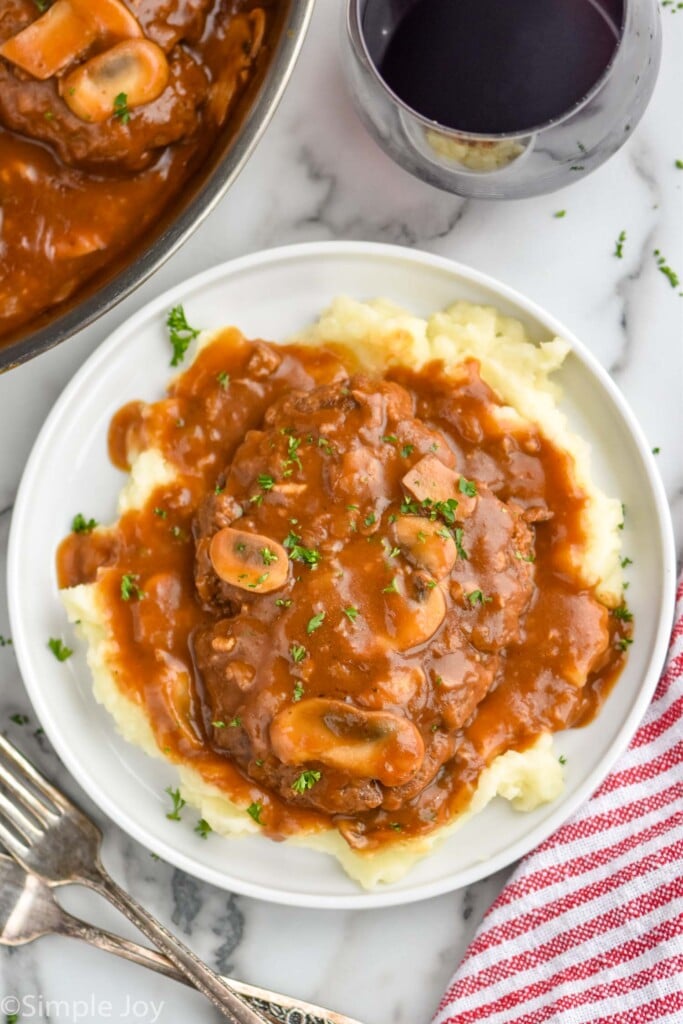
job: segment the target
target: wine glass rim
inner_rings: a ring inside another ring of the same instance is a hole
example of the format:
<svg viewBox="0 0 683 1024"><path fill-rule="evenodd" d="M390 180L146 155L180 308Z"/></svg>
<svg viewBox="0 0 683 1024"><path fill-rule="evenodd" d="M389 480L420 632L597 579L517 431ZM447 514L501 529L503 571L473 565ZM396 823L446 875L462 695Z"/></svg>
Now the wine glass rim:
<svg viewBox="0 0 683 1024"><path fill-rule="evenodd" d="M622 17L619 29L619 38L609 61L599 77L587 92L572 106L558 116L536 125L514 131L497 133L483 133L460 129L445 125L438 121L427 117L408 104L390 87L381 74L368 48L362 25L361 12L361 3L366 5L373 0L348 0L348 10L353 22L348 24L350 34L356 35L371 71L375 79L383 90L400 109L412 117L427 129L438 131L446 135L478 141L500 141L525 138L541 133L562 124L589 103L601 89L611 75L613 68L620 53L626 34L628 20L632 7L633 0L622 0ZM588 0L594 6L595 0Z"/></svg>

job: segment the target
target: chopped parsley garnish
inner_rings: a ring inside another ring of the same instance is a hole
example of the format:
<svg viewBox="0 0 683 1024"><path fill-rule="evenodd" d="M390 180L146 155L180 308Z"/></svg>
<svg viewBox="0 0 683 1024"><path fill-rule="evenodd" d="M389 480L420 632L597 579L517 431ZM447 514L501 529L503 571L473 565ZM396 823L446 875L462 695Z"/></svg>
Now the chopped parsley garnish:
<svg viewBox="0 0 683 1024"><path fill-rule="evenodd" d="M321 436L318 439L318 447L322 449L327 455L333 455L335 452L335 448L327 438Z"/></svg>
<svg viewBox="0 0 683 1024"><path fill-rule="evenodd" d="M477 589L467 595L467 599L472 607L476 604L482 605L492 601L492 597L485 596L481 590Z"/></svg>
<svg viewBox="0 0 683 1024"><path fill-rule="evenodd" d="M275 601L276 606L285 608L290 607L292 603L292 599L287 599L279 598Z"/></svg>
<svg viewBox="0 0 683 1024"><path fill-rule="evenodd" d="M267 572L262 574L257 578L255 582L248 584L249 589L254 589L259 586L263 584L269 577L270 573Z"/></svg>
<svg viewBox="0 0 683 1024"><path fill-rule="evenodd" d="M350 505L346 505L346 509L350 511L358 511L359 507L357 504L348 504Z"/></svg>
<svg viewBox="0 0 683 1024"><path fill-rule="evenodd" d="M169 331L169 337L173 350L173 356L170 365L174 367L180 365L192 340L198 336L200 331L190 326L187 322L183 306L178 304L170 310L167 316L166 324Z"/></svg>
<svg viewBox="0 0 683 1024"><path fill-rule="evenodd" d="M394 576L390 584L386 587L382 589L382 593L398 593L397 577Z"/></svg>
<svg viewBox="0 0 683 1024"><path fill-rule="evenodd" d="M626 231L622 230L619 235L615 244L615 247L613 255L619 259L623 258L623 250L626 239Z"/></svg>
<svg viewBox="0 0 683 1024"><path fill-rule="evenodd" d="M388 553L388 557L391 558L397 557L400 553L400 548L397 547L393 547Z"/></svg>
<svg viewBox="0 0 683 1024"><path fill-rule="evenodd" d="M633 620L633 614L627 609L626 605L622 605L612 609L612 613L615 618L619 620L629 622Z"/></svg>
<svg viewBox="0 0 683 1024"><path fill-rule="evenodd" d="M407 458L411 455L414 450L414 445L410 444L405 444L401 449L400 454L402 458Z"/></svg>
<svg viewBox="0 0 683 1024"><path fill-rule="evenodd" d="M73 517L71 529L75 533L88 533L95 529L98 526L98 522L93 518L86 520L82 514L78 513Z"/></svg>
<svg viewBox="0 0 683 1024"><path fill-rule="evenodd" d="M658 270L667 278L672 288L676 288L680 285L680 280L678 275L668 264L664 256L662 256L659 249L654 249L653 254L655 257Z"/></svg>
<svg viewBox="0 0 683 1024"><path fill-rule="evenodd" d="M235 716L228 722L228 726L232 728L236 728L241 727L242 721L239 716Z"/></svg>
<svg viewBox="0 0 683 1024"><path fill-rule="evenodd" d="M40 12L45 12L49 8L50 4L50 0L34 0L34 4Z"/></svg>
<svg viewBox="0 0 683 1024"><path fill-rule="evenodd" d="M320 628L324 621L327 614L323 611L313 616L307 623L306 630L307 635L311 635L315 631Z"/></svg>
<svg viewBox="0 0 683 1024"><path fill-rule="evenodd" d="M403 827L403 825L399 822L393 822L389 823L389 828L397 832L402 831Z"/></svg>
<svg viewBox="0 0 683 1024"><path fill-rule="evenodd" d="M221 389L226 390L229 385L230 381L230 376L227 372L223 371L216 375L216 379Z"/></svg>
<svg viewBox="0 0 683 1024"><path fill-rule="evenodd" d="M26 714L16 713L9 716L11 721L16 724L21 726L25 725L29 722L29 718Z"/></svg>
<svg viewBox="0 0 683 1024"><path fill-rule="evenodd" d="M257 482L259 487L265 491L271 491L275 483L274 479L271 475L267 474L259 474L257 478Z"/></svg>
<svg viewBox="0 0 683 1024"><path fill-rule="evenodd" d="M446 499L448 500L432 503L430 517L431 519L435 513L443 518L446 523L453 525L455 521L455 512L458 506L458 501L455 499Z"/></svg>
<svg viewBox="0 0 683 1024"><path fill-rule="evenodd" d="M454 537L458 556L464 560L468 560L469 557L467 552L463 546L464 528L456 527L454 531Z"/></svg>
<svg viewBox="0 0 683 1024"><path fill-rule="evenodd" d="M291 788L295 792L301 794L310 789L321 779L321 772L316 770L307 770L302 772L292 784Z"/></svg>
<svg viewBox="0 0 683 1024"><path fill-rule="evenodd" d="M628 566L633 564L633 563L632 559L628 557L624 557L621 561L621 567L624 568L628 567Z"/></svg>
<svg viewBox="0 0 683 1024"><path fill-rule="evenodd" d="M437 535L446 540L452 540L452 535L448 528L442 525L437 532Z"/></svg>
<svg viewBox="0 0 683 1024"><path fill-rule="evenodd" d="M165 815L170 820L179 821L181 818L180 812L187 802L181 797L179 789L172 789L168 786L165 791L171 798L173 803L172 810Z"/></svg>
<svg viewBox="0 0 683 1024"><path fill-rule="evenodd" d="M209 833L213 831L210 825L204 818L200 818L195 826L194 830L202 839L206 839Z"/></svg>
<svg viewBox="0 0 683 1024"><path fill-rule="evenodd" d="M320 554L317 550L307 548L301 544L301 537L291 531L284 540L283 545L289 552L289 556L292 560L303 562L311 567L316 567L321 558Z"/></svg>
<svg viewBox="0 0 683 1024"><path fill-rule="evenodd" d="M475 482L468 480L464 477L460 477L459 482L459 492L472 498L477 495L477 487Z"/></svg>
<svg viewBox="0 0 683 1024"><path fill-rule="evenodd" d="M616 646L619 651L625 652L628 648L633 642L633 639L630 637L622 637L617 641Z"/></svg>
<svg viewBox="0 0 683 1024"><path fill-rule="evenodd" d="M216 495L220 495L224 490L224 485L217 484L214 488L214 494Z"/></svg>
<svg viewBox="0 0 683 1024"><path fill-rule="evenodd" d="M131 115L128 105L128 97L125 92L121 92L114 98L113 115L121 124L127 125L129 123Z"/></svg>
<svg viewBox="0 0 683 1024"><path fill-rule="evenodd" d="M287 459L284 465L295 464L300 470L302 466L300 458L298 454L298 450L302 441L291 436L289 436L287 446Z"/></svg>
<svg viewBox="0 0 683 1024"><path fill-rule="evenodd" d="M301 680L297 680L293 689L292 698L293 702L297 702L301 700L304 694L304 686Z"/></svg>
<svg viewBox="0 0 683 1024"><path fill-rule="evenodd" d="M258 802L253 802L245 809L250 816L257 824L262 825L264 824L261 818L261 814L263 809L262 801L256 801Z"/></svg>
<svg viewBox="0 0 683 1024"><path fill-rule="evenodd" d="M144 593L138 585L136 581L140 578L138 574L124 574L121 579L120 591L123 601L129 601L134 596L138 599L144 598Z"/></svg>
<svg viewBox="0 0 683 1024"><path fill-rule="evenodd" d="M364 520L364 525L368 527L375 524L376 520L376 517L374 513L369 513Z"/></svg>
<svg viewBox="0 0 683 1024"><path fill-rule="evenodd" d="M269 547L263 547L260 551L263 563L266 565L270 565L278 561L278 557Z"/></svg>
<svg viewBox="0 0 683 1024"><path fill-rule="evenodd" d="M217 729L221 729L226 727L226 723L224 721L220 720L210 722L212 726Z"/></svg>
<svg viewBox="0 0 683 1024"><path fill-rule="evenodd" d="M173 525L170 530L171 534L177 539L183 538L185 536L184 532L179 525Z"/></svg>
<svg viewBox="0 0 683 1024"><path fill-rule="evenodd" d="M301 663L305 658L307 654L307 649L303 646L295 643L290 646L290 654L295 664Z"/></svg>
<svg viewBox="0 0 683 1024"><path fill-rule="evenodd" d="M160 507L155 507L153 511L154 515L160 518L165 519L167 518L167 511Z"/></svg>
<svg viewBox="0 0 683 1024"><path fill-rule="evenodd" d="M391 435L386 435L382 437L382 442L390 444L395 444L399 441L396 435L390 434Z"/></svg>
<svg viewBox="0 0 683 1024"><path fill-rule="evenodd" d="M57 659L58 661L63 662L67 660L73 653L73 650L68 647L58 638L50 638L48 641L48 647Z"/></svg>
<svg viewBox="0 0 683 1024"><path fill-rule="evenodd" d="M343 609L343 614L353 623L356 619L359 614L359 611L356 607L350 606Z"/></svg>

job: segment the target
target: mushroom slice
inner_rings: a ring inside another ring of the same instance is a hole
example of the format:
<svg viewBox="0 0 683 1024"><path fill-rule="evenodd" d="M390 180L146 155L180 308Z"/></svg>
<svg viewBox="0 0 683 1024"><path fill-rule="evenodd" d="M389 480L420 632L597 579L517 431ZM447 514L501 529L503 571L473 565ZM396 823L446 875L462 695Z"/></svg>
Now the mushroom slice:
<svg viewBox="0 0 683 1024"><path fill-rule="evenodd" d="M214 570L221 580L252 593L265 593L281 588L287 579L289 562L286 550L278 543L265 536L235 529L231 527L224 527L212 537L209 548L209 556Z"/></svg>
<svg viewBox="0 0 683 1024"><path fill-rule="evenodd" d="M474 506L474 499L460 491L460 475L445 465L434 454L428 454L419 460L402 479L403 486L418 502L444 502L456 498L458 505L458 520L466 518L472 513Z"/></svg>
<svg viewBox="0 0 683 1024"><path fill-rule="evenodd" d="M446 603L443 591L436 581L421 573L415 573L407 582L409 590L413 593L405 596L399 591L388 595L386 620L388 637L396 650L403 652L424 643L434 635L444 620L446 613Z"/></svg>
<svg viewBox="0 0 683 1024"><path fill-rule="evenodd" d="M400 785L412 778L419 769L424 759L424 742L417 728L407 719L388 712L365 710L339 700L314 698L288 706L275 717L270 728L271 744L276 755L284 764L295 765L316 762L341 770L354 777L376 779L388 786Z"/></svg>
<svg viewBox="0 0 683 1024"><path fill-rule="evenodd" d="M435 523L424 517L412 516L400 516L393 525L393 534L396 542L410 561L419 568L425 569L434 577L440 580L448 575L456 562L457 552L454 540L441 524Z"/></svg>
<svg viewBox="0 0 683 1024"><path fill-rule="evenodd" d="M94 20L78 12L68 0L57 0L43 15L0 46L0 55L19 67L35 78L44 80L56 75L87 50L97 37L97 27Z"/></svg>
<svg viewBox="0 0 683 1024"><path fill-rule="evenodd" d="M60 81L60 93L72 112L82 120L90 123L101 122L114 115L153 101L159 97L166 87L169 77L169 66L163 50L156 44L146 39L133 39L121 42L86 62ZM119 97L123 97L123 105L120 112L116 107Z"/></svg>
<svg viewBox="0 0 683 1024"><path fill-rule="evenodd" d="M94 26L95 30L100 37L110 37L117 41L132 38L139 38L143 36L143 31L137 19L120 0L71 0L67 0L81 18Z"/></svg>

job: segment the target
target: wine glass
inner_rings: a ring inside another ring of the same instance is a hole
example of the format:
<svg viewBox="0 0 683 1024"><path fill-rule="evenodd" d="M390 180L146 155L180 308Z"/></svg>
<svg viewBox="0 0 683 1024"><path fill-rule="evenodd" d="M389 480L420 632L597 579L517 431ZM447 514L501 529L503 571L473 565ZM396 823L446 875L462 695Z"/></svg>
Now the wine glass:
<svg viewBox="0 0 683 1024"><path fill-rule="evenodd" d="M661 27L658 0L583 0L611 25L614 35L614 50L605 68L589 90L560 115L521 130L483 133L447 125L414 109L389 86L379 70L397 26L422 0L348 0L344 7L344 68L357 109L370 134L394 160L414 175L440 188L466 197L494 199L522 198L558 190L592 172L621 147L640 120L654 88L661 55Z"/></svg>

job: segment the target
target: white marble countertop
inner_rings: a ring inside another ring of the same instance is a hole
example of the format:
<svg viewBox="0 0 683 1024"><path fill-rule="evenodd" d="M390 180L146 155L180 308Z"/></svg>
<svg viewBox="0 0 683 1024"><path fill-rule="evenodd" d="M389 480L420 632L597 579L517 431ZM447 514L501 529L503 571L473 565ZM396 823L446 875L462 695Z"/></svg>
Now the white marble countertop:
<svg viewBox="0 0 683 1024"><path fill-rule="evenodd" d="M393 242L453 257L515 286L564 321L593 350L624 391L654 448L671 504L681 554L683 536L683 299L656 267L652 251L657 247L683 277L683 172L674 162L683 158L683 13L663 8L665 47L661 76L647 114L627 144L607 165L560 194L498 205L464 201L421 184L393 165L367 136L351 107L338 67L338 0L318 0L313 24L287 93L264 139L237 183L204 225L155 277L107 316L67 344L0 378L0 435L4 440L0 474L0 562L4 559L13 499L25 460L46 413L75 370L113 328L148 299L203 268L252 250L295 241L344 238ZM483 914L505 880L505 872L464 890L404 908L367 912L301 911L228 895L160 862L105 820L105 862L117 878L213 965L237 977L331 1006L368 1024L427 1024L450 974ZM21 1021L159 1021L166 1024L219 1019L200 997L182 987L66 939L51 938L0 956L0 994L23 1000ZM38 726L20 680L10 645L0 648L0 726L75 796L89 806L35 730ZM71 892L62 896L70 908L134 937L130 928L92 894ZM613 257L614 244L621 230L628 232L622 260ZM9 633L3 586L0 596L0 635ZM30 722L20 727L9 716L26 713ZM0 1002L0 1021L16 1007Z"/></svg>

